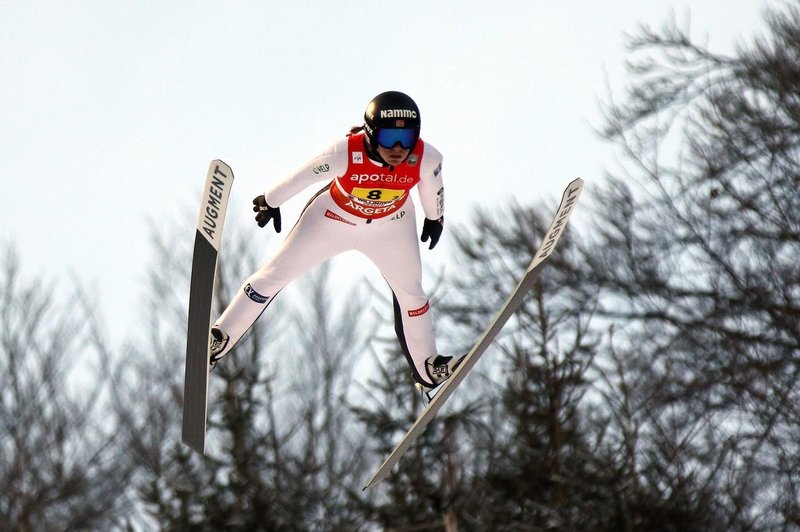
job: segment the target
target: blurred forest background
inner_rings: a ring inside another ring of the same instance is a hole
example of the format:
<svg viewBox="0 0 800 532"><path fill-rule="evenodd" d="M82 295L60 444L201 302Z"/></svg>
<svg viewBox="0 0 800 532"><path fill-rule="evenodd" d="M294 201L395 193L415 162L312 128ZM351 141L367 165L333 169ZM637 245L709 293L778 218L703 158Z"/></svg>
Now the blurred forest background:
<svg viewBox="0 0 800 532"><path fill-rule="evenodd" d="M0 530L492 530L693 531L800 530L800 108L800 8L769 12L767 33L723 57L691 40L686 29L670 22L658 30L643 28L630 39L629 92L605 97L602 136L619 147L620 165L603 178L588 176L580 211L523 307L444 410L387 480L365 493L360 489L422 407L392 334L389 289L364 283L342 288L325 265L297 283L303 297L280 299L211 378L208 457L201 459L180 442L185 328L193 216L153 228L153 244L161 260L151 265L149 303L132 329L148 332L121 352L112 349L84 287L76 279L72 292L59 298L49 281L23 274L23 261L11 247L3 251L0 275ZM443 276L432 298L441 345L463 353L483 329L527 265L556 205L516 203L477 211L469 225L447 227L444 238L455 240L458 275ZM229 294L258 266L247 244L249 228L232 226L227 234L220 262L218 293ZM75 368L89 366L92 376L76 375Z"/></svg>

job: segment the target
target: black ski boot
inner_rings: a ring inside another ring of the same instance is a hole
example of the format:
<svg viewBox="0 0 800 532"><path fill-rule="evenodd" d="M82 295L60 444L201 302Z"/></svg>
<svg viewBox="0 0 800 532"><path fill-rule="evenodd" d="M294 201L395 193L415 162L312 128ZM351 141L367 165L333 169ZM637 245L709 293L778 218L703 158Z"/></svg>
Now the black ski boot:
<svg viewBox="0 0 800 532"><path fill-rule="evenodd" d="M214 369L219 361L224 355L222 354L226 347L229 341L229 336L217 326L212 326L211 330L210 347L210 369Z"/></svg>

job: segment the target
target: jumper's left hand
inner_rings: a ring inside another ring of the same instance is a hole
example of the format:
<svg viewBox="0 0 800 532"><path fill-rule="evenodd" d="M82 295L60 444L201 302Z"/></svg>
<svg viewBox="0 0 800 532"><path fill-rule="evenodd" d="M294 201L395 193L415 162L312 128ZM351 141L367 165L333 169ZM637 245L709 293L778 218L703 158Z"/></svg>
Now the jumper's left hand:
<svg viewBox="0 0 800 532"><path fill-rule="evenodd" d="M423 225L421 236L421 242L427 242L430 237L429 249L433 249L438 242L443 230L443 217L436 220L425 218Z"/></svg>

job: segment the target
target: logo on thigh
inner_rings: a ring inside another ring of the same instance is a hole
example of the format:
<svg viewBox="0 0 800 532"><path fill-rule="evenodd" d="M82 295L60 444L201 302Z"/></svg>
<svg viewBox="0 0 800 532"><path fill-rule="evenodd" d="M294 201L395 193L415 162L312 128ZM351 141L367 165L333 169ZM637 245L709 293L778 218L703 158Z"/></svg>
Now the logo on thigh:
<svg viewBox="0 0 800 532"><path fill-rule="evenodd" d="M269 298L266 296L259 294L249 283L244 287L244 291L247 296L256 303L263 304L267 302Z"/></svg>
<svg viewBox="0 0 800 532"><path fill-rule="evenodd" d="M409 317L416 317L425 314L429 309L429 302L426 302L424 306L418 309L410 310L408 312Z"/></svg>
<svg viewBox="0 0 800 532"><path fill-rule="evenodd" d="M355 226L356 224L327 209L324 215L327 218L348 224L349 225Z"/></svg>

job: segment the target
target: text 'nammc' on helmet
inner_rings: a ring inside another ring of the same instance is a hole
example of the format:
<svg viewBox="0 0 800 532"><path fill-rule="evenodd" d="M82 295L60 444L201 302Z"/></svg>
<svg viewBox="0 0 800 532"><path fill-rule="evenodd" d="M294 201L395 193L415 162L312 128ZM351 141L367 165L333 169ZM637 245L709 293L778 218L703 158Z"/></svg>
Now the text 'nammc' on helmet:
<svg viewBox="0 0 800 532"><path fill-rule="evenodd" d="M377 130L382 128L393 129L403 129L408 128L415 129L418 138L421 125L421 116L418 106L411 97L404 93L397 91L387 91L376 96L369 102L364 115L365 126L364 127L368 140L373 147L377 145L375 141Z"/></svg>

